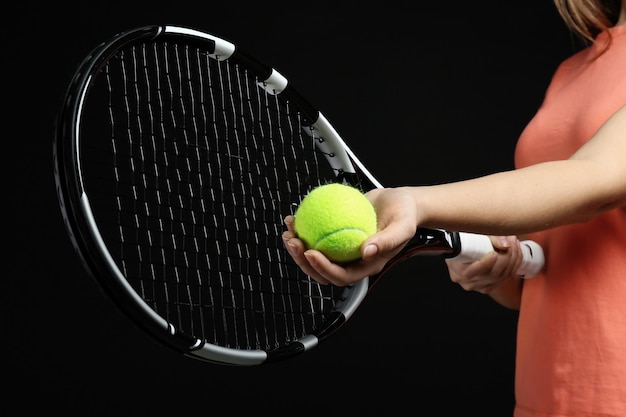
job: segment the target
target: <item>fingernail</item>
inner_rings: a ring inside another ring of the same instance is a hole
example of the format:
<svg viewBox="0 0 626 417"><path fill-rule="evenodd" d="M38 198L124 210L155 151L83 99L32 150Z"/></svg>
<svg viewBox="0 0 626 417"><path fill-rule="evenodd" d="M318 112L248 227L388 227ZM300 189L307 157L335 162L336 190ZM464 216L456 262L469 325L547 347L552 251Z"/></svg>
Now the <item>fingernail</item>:
<svg viewBox="0 0 626 417"><path fill-rule="evenodd" d="M317 264L314 257L310 255L306 252L304 252L304 255L308 262L312 267L315 267Z"/></svg>
<svg viewBox="0 0 626 417"><path fill-rule="evenodd" d="M502 246L502 247L506 248L510 247L509 241L508 240L506 236L501 236L498 238L500 243Z"/></svg>
<svg viewBox="0 0 626 417"><path fill-rule="evenodd" d="M363 251L363 258L367 258L375 256L378 250L377 246L372 244L370 244L365 247Z"/></svg>
<svg viewBox="0 0 626 417"><path fill-rule="evenodd" d="M296 256L297 254L297 250L295 245L288 239L285 240L286 247L288 251L292 256Z"/></svg>

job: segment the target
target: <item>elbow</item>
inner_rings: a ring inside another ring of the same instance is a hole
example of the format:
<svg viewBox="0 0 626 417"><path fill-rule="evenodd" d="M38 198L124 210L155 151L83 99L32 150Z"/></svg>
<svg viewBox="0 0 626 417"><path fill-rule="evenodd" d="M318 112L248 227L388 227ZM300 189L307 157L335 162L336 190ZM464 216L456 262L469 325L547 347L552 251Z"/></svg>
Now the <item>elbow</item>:
<svg viewBox="0 0 626 417"><path fill-rule="evenodd" d="M616 198L607 200L603 199L602 201L595 204L591 204L584 207L578 211L578 216L577 223L584 223L589 221L593 219L599 215L610 210L622 208L622 209L626 209L626 196L622 196Z"/></svg>

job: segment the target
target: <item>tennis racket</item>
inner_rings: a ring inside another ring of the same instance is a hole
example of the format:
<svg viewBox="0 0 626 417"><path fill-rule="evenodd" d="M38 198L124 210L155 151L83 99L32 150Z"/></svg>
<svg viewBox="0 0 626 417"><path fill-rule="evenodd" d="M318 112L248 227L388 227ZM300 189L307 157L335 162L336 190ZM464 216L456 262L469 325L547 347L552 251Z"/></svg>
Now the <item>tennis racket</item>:
<svg viewBox="0 0 626 417"><path fill-rule="evenodd" d="M239 50L233 43L191 28L175 26L147 26L120 33L95 48L80 65L69 85L57 123L54 145L55 176L63 219L77 253L105 293L134 323L161 342L182 354L214 363L234 365L260 365L307 352L338 330L353 314L377 279L394 264L413 255L436 255L460 261L474 260L493 249L487 236L421 228L402 253L392 260L381 273L349 286L320 285L304 274L285 251L281 237L284 215L293 213L301 200L313 187L330 182L344 182L365 191L382 186L365 168L327 120L314 106L307 102L281 74ZM542 249L533 242L524 242L526 257L519 274L531 277L543 265Z"/></svg>

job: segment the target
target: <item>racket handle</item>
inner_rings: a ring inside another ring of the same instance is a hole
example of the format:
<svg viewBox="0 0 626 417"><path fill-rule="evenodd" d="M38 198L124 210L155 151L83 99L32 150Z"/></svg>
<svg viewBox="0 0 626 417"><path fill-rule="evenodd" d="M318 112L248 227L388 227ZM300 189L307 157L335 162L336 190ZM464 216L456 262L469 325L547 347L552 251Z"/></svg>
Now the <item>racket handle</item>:
<svg viewBox="0 0 626 417"><path fill-rule="evenodd" d="M461 232L459 232L460 250L459 254L449 259L459 262L469 262L477 260L487 253L494 250L489 237L485 235ZM531 278L538 274L544 265L544 255L543 250L540 245L531 240L520 241L523 254L523 259L516 273L523 278Z"/></svg>

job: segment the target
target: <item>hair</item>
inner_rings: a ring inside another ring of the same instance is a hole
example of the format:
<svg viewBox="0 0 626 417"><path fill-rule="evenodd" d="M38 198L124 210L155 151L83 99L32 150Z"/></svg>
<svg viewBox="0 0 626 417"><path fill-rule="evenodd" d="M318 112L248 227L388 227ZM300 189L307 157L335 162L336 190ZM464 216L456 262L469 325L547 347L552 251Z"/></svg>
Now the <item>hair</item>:
<svg viewBox="0 0 626 417"><path fill-rule="evenodd" d="M613 26L616 22L620 12L620 0L553 0L559 13L564 20L569 29L587 44L593 43L597 35L602 32ZM606 47L610 46L610 38Z"/></svg>

